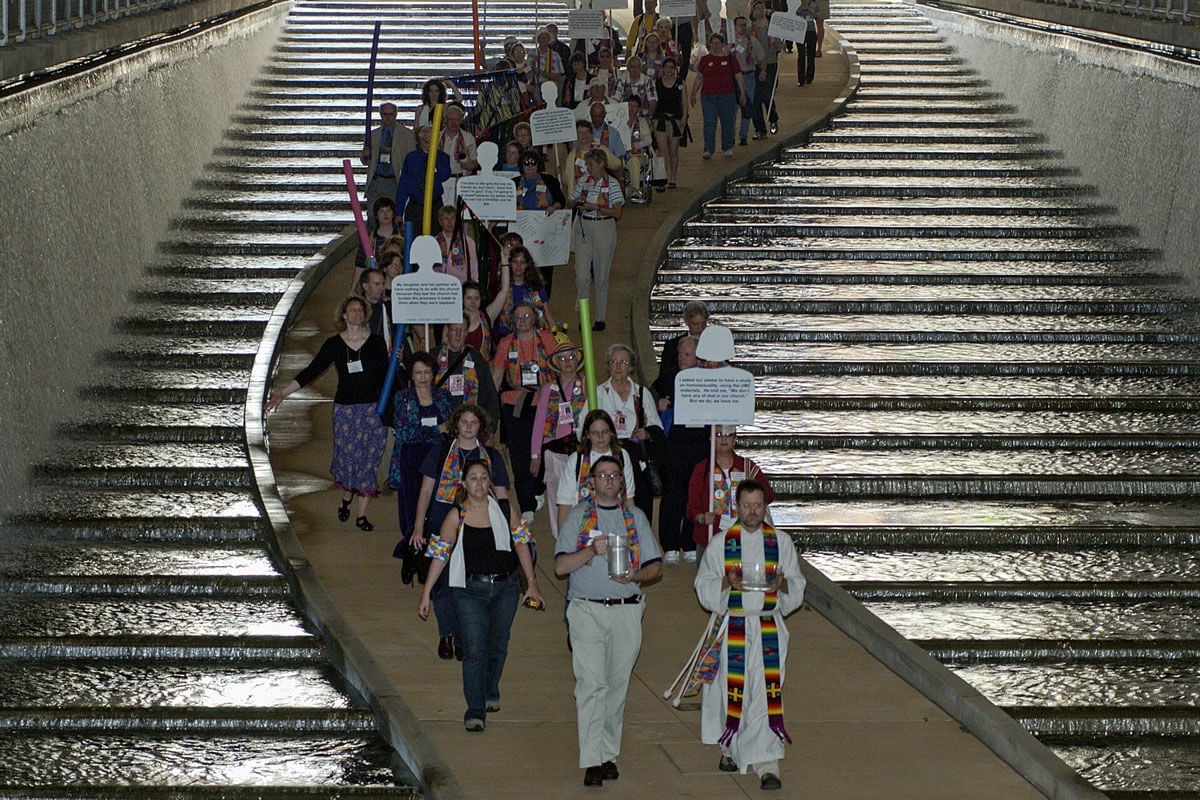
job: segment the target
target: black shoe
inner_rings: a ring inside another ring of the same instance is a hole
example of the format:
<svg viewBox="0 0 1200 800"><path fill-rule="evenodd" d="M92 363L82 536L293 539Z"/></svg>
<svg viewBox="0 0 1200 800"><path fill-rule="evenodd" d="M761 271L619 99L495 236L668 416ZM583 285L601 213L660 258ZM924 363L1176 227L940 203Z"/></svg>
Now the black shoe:
<svg viewBox="0 0 1200 800"><path fill-rule="evenodd" d="M458 662L462 662L465 657L465 652L462 646L455 643L453 649L454 653L454 657Z"/></svg>
<svg viewBox="0 0 1200 800"><path fill-rule="evenodd" d="M586 768L583 782L586 787L601 787L603 784L603 766L594 766Z"/></svg>
<svg viewBox="0 0 1200 800"><path fill-rule="evenodd" d="M356 518L356 527L361 530L368 532L374 530L374 526L368 519L366 516L361 516Z"/></svg>
<svg viewBox="0 0 1200 800"><path fill-rule="evenodd" d="M353 498L342 501L340 506L337 512L337 516L340 521L344 522L348 520L350 515L350 505Z"/></svg>
<svg viewBox="0 0 1200 800"><path fill-rule="evenodd" d="M440 636L437 652L438 657L443 660L451 660L454 656L454 640L452 635Z"/></svg>
<svg viewBox="0 0 1200 800"><path fill-rule="evenodd" d="M769 126L769 133L772 135L776 135L778 131L778 126L777 122L772 122Z"/></svg>
<svg viewBox="0 0 1200 800"><path fill-rule="evenodd" d="M601 320L594 322L592 328L593 332L601 332L606 329L606 325L605 321Z"/></svg>
<svg viewBox="0 0 1200 800"><path fill-rule="evenodd" d="M718 767L719 771L726 772L738 772L738 767L736 763L730 756L722 755L719 762Z"/></svg>
<svg viewBox="0 0 1200 800"><path fill-rule="evenodd" d="M600 768L602 771L602 776L604 780L617 780L619 777L619 773L616 763L610 760L603 763Z"/></svg>
<svg viewBox="0 0 1200 800"><path fill-rule="evenodd" d="M779 790L782 786L782 782L777 776L771 773L767 773L761 777L760 788L763 790Z"/></svg>
<svg viewBox="0 0 1200 800"><path fill-rule="evenodd" d="M753 141L758 141L767 138L767 132L756 132L752 137Z"/></svg>
<svg viewBox="0 0 1200 800"><path fill-rule="evenodd" d="M748 142L747 138L743 137L739 139L739 146L747 146Z"/></svg>

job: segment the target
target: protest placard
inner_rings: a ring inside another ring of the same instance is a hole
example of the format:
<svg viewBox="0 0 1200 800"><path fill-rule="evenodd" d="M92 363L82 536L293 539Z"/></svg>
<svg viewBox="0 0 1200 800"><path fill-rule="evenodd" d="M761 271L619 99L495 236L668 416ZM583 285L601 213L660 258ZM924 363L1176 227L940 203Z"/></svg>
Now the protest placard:
<svg viewBox="0 0 1200 800"><path fill-rule="evenodd" d="M417 271L395 277L392 284L392 314L394 322L410 324L434 324L458 322L462 320L462 285L456 277L433 271L433 267L441 261L441 248L433 236L420 236L415 239L410 250L410 262L418 267Z"/></svg>

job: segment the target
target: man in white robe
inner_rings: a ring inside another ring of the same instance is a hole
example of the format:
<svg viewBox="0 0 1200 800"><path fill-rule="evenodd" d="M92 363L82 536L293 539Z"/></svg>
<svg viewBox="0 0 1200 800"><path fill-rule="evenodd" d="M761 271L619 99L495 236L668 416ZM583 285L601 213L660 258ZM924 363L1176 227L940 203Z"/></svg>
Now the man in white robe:
<svg viewBox="0 0 1200 800"><path fill-rule="evenodd" d="M787 534L777 534L778 565L773 582L756 576L753 567L765 565L764 530L766 510L765 487L757 481L747 480L738 485L736 503L741 544L740 568L726 569L726 539L735 533L731 530L714 538L705 552L694 583L700 604L718 618L730 612L730 588L742 590L742 612L745 617L745 659L744 694L735 733L722 747L720 770L745 772L752 767L765 790L781 788L779 761L785 755L781 714L776 721L779 731L773 730L768 710L761 616L771 616L777 626L780 680L782 686L788 648L788 632L783 618L801 606L805 585L793 543ZM704 744L717 744L726 732L730 709L728 696L729 638L727 631L721 645L719 672L711 683L702 687L701 737ZM774 611L764 613L764 604L770 592L753 589L770 584L776 599Z"/></svg>

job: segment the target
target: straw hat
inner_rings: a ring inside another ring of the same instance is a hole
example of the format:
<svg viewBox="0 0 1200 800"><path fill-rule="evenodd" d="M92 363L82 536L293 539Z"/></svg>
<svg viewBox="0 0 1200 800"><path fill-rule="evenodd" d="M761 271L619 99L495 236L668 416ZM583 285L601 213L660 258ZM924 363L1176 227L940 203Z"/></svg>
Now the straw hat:
<svg viewBox="0 0 1200 800"><path fill-rule="evenodd" d="M559 332L555 334L555 339L558 345L550 358L550 365L555 371L559 371L556 359L560 354L571 352L576 352L578 355L578 366L582 366L583 362L583 352L582 348L574 346L569 338L565 333Z"/></svg>

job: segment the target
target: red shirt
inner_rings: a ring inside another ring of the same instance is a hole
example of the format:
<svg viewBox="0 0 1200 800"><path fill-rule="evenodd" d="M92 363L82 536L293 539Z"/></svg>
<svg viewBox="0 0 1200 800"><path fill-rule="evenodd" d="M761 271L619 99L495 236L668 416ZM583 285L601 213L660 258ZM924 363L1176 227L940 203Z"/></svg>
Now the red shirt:
<svg viewBox="0 0 1200 800"><path fill-rule="evenodd" d="M701 95L715 95L734 94L738 91L735 76L740 70L735 55L727 53L723 56L706 55L701 58L697 66L697 72L703 76L701 91Z"/></svg>

